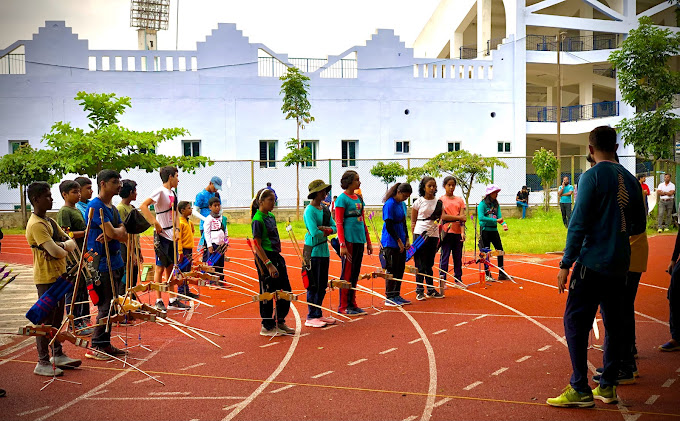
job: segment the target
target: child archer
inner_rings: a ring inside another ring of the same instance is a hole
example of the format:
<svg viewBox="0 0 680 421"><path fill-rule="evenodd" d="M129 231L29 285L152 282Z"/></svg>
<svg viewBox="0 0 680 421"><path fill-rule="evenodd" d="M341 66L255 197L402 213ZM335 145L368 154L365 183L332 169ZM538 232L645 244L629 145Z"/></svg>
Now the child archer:
<svg viewBox="0 0 680 421"><path fill-rule="evenodd" d="M210 263L214 267L216 272L223 273L224 261L224 254L228 245L228 238L227 221L225 216L221 215L221 202L220 198L214 197L209 199L209 203L210 214L204 219L204 236L206 247L202 261L207 262L212 254L215 252L219 253L219 257Z"/></svg>

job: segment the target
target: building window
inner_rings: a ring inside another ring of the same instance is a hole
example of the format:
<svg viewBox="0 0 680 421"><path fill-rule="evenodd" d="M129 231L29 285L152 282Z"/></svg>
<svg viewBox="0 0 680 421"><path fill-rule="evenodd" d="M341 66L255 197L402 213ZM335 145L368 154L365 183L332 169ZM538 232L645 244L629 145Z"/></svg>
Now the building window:
<svg viewBox="0 0 680 421"><path fill-rule="evenodd" d="M200 148L201 140L182 140L183 154L185 156L194 156L192 157L200 156Z"/></svg>
<svg viewBox="0 0 680 421"><path fill-rule="evenodd" d="M410 153L410 141L396 141L395 144L395 153L406 154Z"/></svg>
<svg viewBox="0 0 680 421"><path fill-rule="evenodd" d="M308 161L303 163L303 167L316 167L316 163L317 157L319 140L303 140L302 143L303 148L309 148L311 151L312 161Z"/></svg>
<svg viewBox="0 0 680 421"><path fill-rule="evenodd" d="M13 153L17 151L21 146L22 145L28 144L28 140L10 140L9 143L9 153Z"/></svg>
<svg viewBox="0 0 680 421"><path fill-rule="evenodd" d="M448 142L448 152L460 151L461 149L461 142L457 141L453 141L455 142Z"/></svg>
<svg viewBox="0 0 680 421"><path fill-rule="evenodd" d="M352 167L356 166L356 153L358 140L342 140L342 167Z"/></svg>
<svg viewBox="0 0 680 421"><path fill-rule="evenodd" d="M277 140L260 140L260 168L276 168L276 148Z"/></svg>
<svg viewBox="0 0 680 421"><path fill-rule="evenodd" d="M497 151L500 153L510 153L511 151L511 143L509 142L498 142L497 145Z"/></svg>

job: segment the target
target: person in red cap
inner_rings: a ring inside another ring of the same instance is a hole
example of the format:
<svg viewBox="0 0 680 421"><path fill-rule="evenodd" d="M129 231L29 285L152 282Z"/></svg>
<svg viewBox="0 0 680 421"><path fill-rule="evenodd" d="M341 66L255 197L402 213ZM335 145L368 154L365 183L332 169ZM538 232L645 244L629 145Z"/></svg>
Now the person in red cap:
<svg viewBox="0 0 680 421"><path fill-rule="evenodd" d="M484 198L479 204L477 208L477 215L480 227L480 234L479 245L480 249L493 245L496 250L502 251L503 248L500 236L498 232L497 225L501 224L505 232L508 230L507 223L503 219L497 197L501 189L496 184L490 184L486 189ZM491 275L488 265L485 264L486 277L486 281L492 282L495 281ZM503 270L499 270L498 280L500 281L509 279ZM497 256L499 269L503 269L503 255Z"/></svg>

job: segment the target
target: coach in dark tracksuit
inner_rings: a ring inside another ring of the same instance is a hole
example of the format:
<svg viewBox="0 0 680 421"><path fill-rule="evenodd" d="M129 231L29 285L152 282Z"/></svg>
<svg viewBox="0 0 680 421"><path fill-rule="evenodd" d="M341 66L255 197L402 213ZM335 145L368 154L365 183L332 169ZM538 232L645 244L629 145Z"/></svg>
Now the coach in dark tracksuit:
<svg viewBox="0 0 680 421"><path fill-rule="evenodd" d="M670 311L670 327L671 339L659 347L659 350L668 352L673 351L680 351L680 258L680 232L676 237L675 245L668 271L672 274L667 296L669 301Z"/></svg>
<svg viewBox="0 0 680 421"><path fill-rule="evenodd" d="M566 245L558 276L559 293L564 291L570 268L574 265L569 287L564 319L565 332L573 369L570 385L561 396L549 399L547 403L554 406L594 406L593 397L610 404L617 401L616 388L620 362L620 354L622 340L623 294L630 262L630 249L629 236L643 233L646 224L641 189L635 177L622 166L614 161L617 147L615 129L602 125L591 132L589 138L589 148L596 165L582 175L579 184L579 199L576 203L569 225ZM604 370L600 378L600 385L592 391L588 384L587 351L589 334L599 305L603 311L603 319L608 340L603 354Z"/></svg>

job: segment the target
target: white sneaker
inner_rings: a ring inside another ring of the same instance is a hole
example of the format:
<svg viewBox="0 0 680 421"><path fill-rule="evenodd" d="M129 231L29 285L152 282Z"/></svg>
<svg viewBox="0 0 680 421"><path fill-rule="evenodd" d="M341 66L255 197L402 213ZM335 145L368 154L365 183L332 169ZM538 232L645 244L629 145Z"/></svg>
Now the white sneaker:
<svg viewBox="0 0 680 421"><path fill-rule="evenodd" d="M59 376L63 376L63 370L57 367L56 366L53 370L53 366L49 364L42 364L38 363L34 370L34 374L48 377Z"/></svg>
<svg viewBox="0 0 680 421"><path fill-rule="evenodd" d="M326 323L317 318L315 319L307 319L304 324L305 326L315 328L321 328L326 326Z"/></svg>

